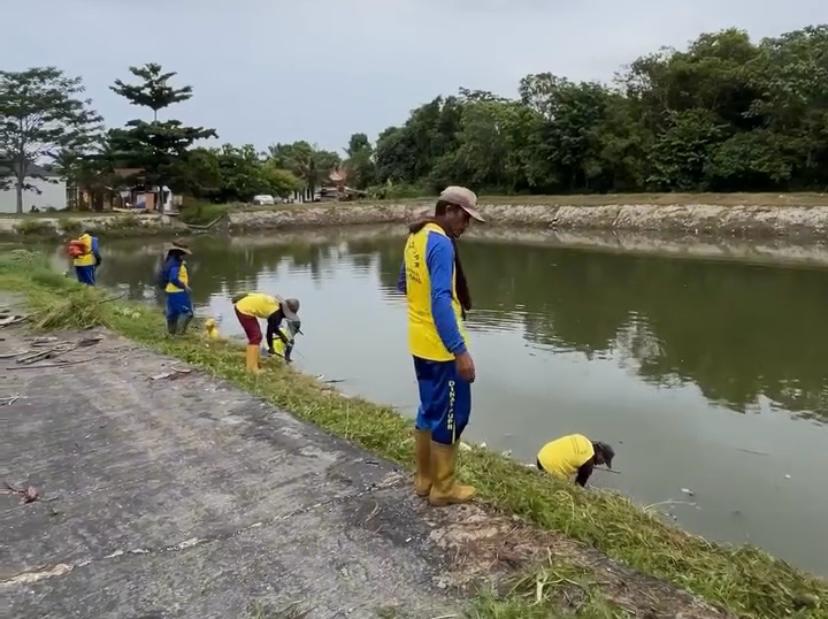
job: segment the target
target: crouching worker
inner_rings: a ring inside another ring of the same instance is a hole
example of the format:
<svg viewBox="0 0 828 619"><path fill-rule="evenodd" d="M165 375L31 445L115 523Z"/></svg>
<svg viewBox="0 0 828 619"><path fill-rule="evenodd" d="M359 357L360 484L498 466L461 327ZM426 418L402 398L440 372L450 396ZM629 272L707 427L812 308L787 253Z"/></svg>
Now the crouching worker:
<svg viewBox="0 0 828 619"><path fill-rule="evenodd" d="M601 465L606 464L610 469L615 454L611 446L601 442L593 442L585 436L580 434L571 434L546 443L537 454L537 468L563 480L570 480L574 477L577 484L584 487L592 473L595 465Z"/></svg>
<svg viewBox="0 0 828 619"><path fill-rule="evenodd" d="M191 255L191 251L182 244L173 244L167 247L167 257L163 269L164 290L166 295L166 313L168 333L172 335L183 335L193 317L189 275L186 264L185 257Z"/></svg>
<svg viewBox="0 0 828 619"><path fill-rule="evenodd" d="M101 259L98 239L92 235L91 231L87 229L83 233L78 239L70 241L69 246L69 253L73 260L73 264L76 274L77 280L82 284L91 286L95 286L96 280L96 269L101 263Z"/></svg>
<svg viewBox="0 0 828 619"><path fill-rule="evenodd" d="M298 313L300 305L298 299L289 299L283 300L277 297L261 293L245 293L232 298L237 317L248 339L246 355L246 367L248 372L255 374L260 373L260 352L259 348L262 341L262 333L257 319L263 319L267 321L266 339L268 352L275 355L273 340L274 334L287 346L286 336L280 330L282 320L299 323Z"/></svg>

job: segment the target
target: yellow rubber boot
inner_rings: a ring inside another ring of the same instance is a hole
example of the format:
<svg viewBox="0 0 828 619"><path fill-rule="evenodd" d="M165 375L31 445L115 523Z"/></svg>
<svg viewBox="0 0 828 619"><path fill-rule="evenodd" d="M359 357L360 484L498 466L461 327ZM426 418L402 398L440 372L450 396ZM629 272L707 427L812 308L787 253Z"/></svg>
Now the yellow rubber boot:
<svg viewBox="0 0 828 619"><path fill-rule="evenodd" d="M260 353L258 345L248 345L246 349L246 368L249 373L255 374L259 374L261 371L259 364L259 357Z"/></svg>
<svg viewBox="0 0 828 619"><path fill-rule="evenodd" d="M456 483L455 475L457 454L459 441L450 446L432 441L430 448L431 456L432 485L429 496L429 502L434 506L441 506L468 502L476 495L476 490L471 486Z"/></svg>
<svg viewBox="0 0 828 619"><path fill-rule="evenodd" d="M416 464L415 487L415 491L418 496L423 497L428 497L432 486L431 463L431 432L427 430L420 430L415 428L415 460Z"/></svg>

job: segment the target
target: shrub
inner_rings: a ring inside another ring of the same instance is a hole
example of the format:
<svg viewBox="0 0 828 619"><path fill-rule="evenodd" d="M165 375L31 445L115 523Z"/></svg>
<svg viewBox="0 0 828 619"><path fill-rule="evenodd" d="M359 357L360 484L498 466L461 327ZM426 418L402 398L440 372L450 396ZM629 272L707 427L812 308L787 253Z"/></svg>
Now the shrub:
<svg viewBox="0 0 828 619"><path fill-rule="evenodd" d="M15 225L15 230L18 234L26 236L53 236L56 234L56 230L51 222L37 219L25 219Z"/></svg>

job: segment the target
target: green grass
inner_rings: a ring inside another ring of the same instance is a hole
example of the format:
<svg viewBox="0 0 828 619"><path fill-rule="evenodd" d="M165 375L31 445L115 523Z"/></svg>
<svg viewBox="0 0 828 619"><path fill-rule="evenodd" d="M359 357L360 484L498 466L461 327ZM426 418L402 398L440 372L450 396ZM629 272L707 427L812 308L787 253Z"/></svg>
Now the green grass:
<svg viewBox="0 0 828 619"><path fill-rule="evenodd" d="M229 212L231 206L224 204L217 204L201 202L187 203L182 209L180 216L181 220L188 224L205 226Z"/></svg>
<svg viewBox="0 0 828 619"><path fill-rule="evenodd" d="M14 225L14 228L17 233L23 236L29 237L52 236L56 234L56 231L52 224L44 220L32 219L23 219Z"/></svg>
<svg viewBox="0 0 828 619"><path fill-rule="evenodd" d="M573 565L563 560L555 559L521 577L515 578L510 591L503 595L484 590L475 600L467 615L473 619L540 619L550 617L552 612L559 611L553 616L576 616L585 619L620 619L634 616L605 599L600 586L586 568Z"/></svg>
<svg viewBox="0 0 828 619"><path fill-rule="evenodd" d="M593 546L640 571L667 580L741 616L772 619L791 616L806 618L827 617L828 583L750 546L734 547L715 544L669 526L621 496L606 491L588 490L558 481L484 449L476 448L462 454L460 476L477 487L482 498L499 508L522 516L539 527L554 530ZM104 293L79 286L50 272L43 257L19 250L0 257L0 289L26 292L34 312L34 324L52 328L81 328L95 324L105 325L162 353L172 355L258 395L277 406L388 459L410 467L412 462L411 422L391 409L359 398L345 398L314 380L282 365L271 365L262 377L254 378L243 372L242 348L226 342L208 342L195 335L180 339L165 339L163 318L159 310L116 302L101 303ZM492 617L509 617L513 605L526 605L526 582L522 584Z"/></svg>

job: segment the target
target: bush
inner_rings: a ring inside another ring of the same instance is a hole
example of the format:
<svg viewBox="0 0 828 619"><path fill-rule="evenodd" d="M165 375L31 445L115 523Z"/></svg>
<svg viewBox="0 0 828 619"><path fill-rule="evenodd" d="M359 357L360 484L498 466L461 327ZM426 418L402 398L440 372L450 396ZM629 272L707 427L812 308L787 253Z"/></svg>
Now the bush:
<svg viewBox="0 0 828 619"><path fill-rule="evenodd" d="M60 231L65 235L74 237L78 235L82 232L82 225L80 221L73 219L66 219L59 222Z"/></svg>
<svg viewBox="0 0 828 619"><path fill-rule="evenodd" d="M19 234L26 236L53 236L56 234L56 230L50 222L37 219L25 219L15 225L15 231Z"/></svg>
<svg viewBox="0 0 828 619"><path fill-rule="evenodd" d="M184 207L181 212L181 219L185 224L200 225L206 225L211 223L228 212L229 208L228 205L199 202L195 202Z"/></svg>
<svg viewBox="0 0 828 619"><path fill-rule="evenodd" d="M399 199L418 198L432 195L432 192L428 191L423 185L404 183L396 184L384 184L372 186L366 189L368 196L373 199Z"/></svg>

